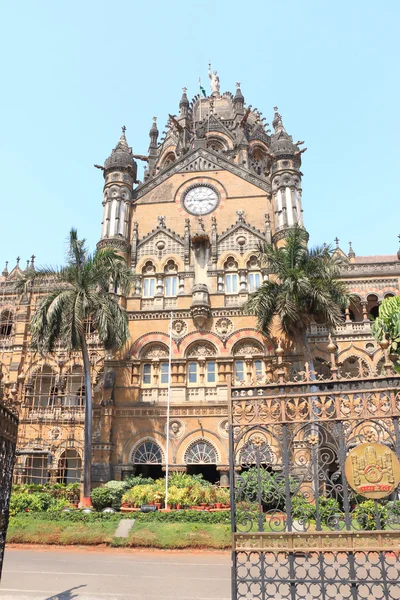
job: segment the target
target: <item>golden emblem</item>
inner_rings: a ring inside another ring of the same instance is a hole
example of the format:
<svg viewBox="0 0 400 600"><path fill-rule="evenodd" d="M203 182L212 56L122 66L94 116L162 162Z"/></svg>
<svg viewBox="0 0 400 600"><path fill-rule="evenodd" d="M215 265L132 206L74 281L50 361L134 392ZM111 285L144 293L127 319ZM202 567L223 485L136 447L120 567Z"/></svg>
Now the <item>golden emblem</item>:
<svg viewBox="0 0 400 600"><path fill-rule="evenodd" d="M398 487L400 480L400 463L395 453L390 448L380 443L372 442L361 444L349 452L345 462L345 473L348 483L352 489L362 496L369 498L376 499L385 497L391 494Z"/></svg>

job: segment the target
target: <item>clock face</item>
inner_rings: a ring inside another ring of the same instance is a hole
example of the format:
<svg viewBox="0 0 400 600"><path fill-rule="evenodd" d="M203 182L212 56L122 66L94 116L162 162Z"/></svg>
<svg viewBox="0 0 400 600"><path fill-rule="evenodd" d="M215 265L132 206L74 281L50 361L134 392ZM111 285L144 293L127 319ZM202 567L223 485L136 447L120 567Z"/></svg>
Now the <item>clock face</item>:
<svg viewBox="0 0 400 600"><path fill-rule="evenodd" d="M211 187L203 185L199 185L190 189L185 195L183 201L184 208L190 213L196 215L204 215L210 213L217 207L219 199L217 192Z"/></svg>

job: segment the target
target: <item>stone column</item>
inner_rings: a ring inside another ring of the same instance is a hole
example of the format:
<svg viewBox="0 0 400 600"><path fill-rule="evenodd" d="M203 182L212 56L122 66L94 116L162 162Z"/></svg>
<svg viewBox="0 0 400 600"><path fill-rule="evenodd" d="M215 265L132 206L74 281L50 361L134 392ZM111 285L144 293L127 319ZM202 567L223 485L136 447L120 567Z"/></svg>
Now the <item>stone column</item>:
<svg viewBox="0 0 400 600"><path fill-rule="evenodd" d="M217 471L219 472L220 480L220 487L229 488L230 486L229 471L229 467L226 465L220 465L222 466L217 466Z"/></svg>

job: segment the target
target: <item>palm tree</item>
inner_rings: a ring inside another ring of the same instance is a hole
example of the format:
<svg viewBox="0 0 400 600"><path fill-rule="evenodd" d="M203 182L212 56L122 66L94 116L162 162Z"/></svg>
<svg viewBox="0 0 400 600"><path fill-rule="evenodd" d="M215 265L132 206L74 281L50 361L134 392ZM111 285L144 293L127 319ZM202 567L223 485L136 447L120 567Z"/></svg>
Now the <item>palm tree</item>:
<svg viewBox="0 0 400 600"><path fill-rule="evenodd" d="M76 229L70 230L66 265L58 268L44 267L26 270L15 285L20 295L30 290L34 283L51 282L51 290L41 301L30 323L31 343L32 349L42 354L53 353L60 342L68 351L79 351L82 355L84 370L85 398L84 471L84 498L89 498L91 490L92 436L92 386L89 356L86 337L88 323L92 323L100 340L106 350L119 349L124 345L129 336L127 313L116 300L114 291L118 289L124 295L128 293L134 278L124 259L109 248L97 250L93 255L89 254L85 246L85 240L79 240Z"/></svg>
<svg viewBox="0 0 400 600"><path fill-rule="evenodd" d="M258 327L263 334L270 338L273 321L277 320L283 333L302 346L306 360L312 372L315 368L306 332L313 321L324 323L330 328L343 323L343 311L348 305L351 299L344 282L338 280L342 260L326 246L307 249L308 235L304 228L296 226L288 231L285 246L278 248L266 243L260 247L259 256L260 266L268 269L270 276L250 297L244 308L247 313L255 315L258 320Z"/></svg>
<svg viewBox="0 0 400 600"><path fill-rule="evenodd" d="M395 370L399 371L400 353L400 296L395 296L384 299L379 307L379 313L372 325L372 333L378 342L383 342L388 345L390 354L396 356Z"/></svg>

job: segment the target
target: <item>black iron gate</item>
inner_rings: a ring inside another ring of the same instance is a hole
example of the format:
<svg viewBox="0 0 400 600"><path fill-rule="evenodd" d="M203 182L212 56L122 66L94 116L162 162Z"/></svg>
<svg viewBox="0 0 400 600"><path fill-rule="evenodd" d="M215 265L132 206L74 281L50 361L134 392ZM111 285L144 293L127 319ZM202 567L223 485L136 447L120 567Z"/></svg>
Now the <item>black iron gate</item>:
<svg viewBox="0 0 400 600"><path fill-rule="evenodd" d="M5 543L8 524L9 512L9 503L11 491L12 478L17 437L18 421L18 417L0 402L0 579L2 571Z"/></svg>
<svg viewBox="0 0 400 600"><path fill-rule="evenodd" d="M400 503L398 499L400 440L400 377L390 373L383 377L341 378L337 371L329 380L315 380L307 370L290 383L284 380L283 370L278 370L276 379L264 385L230 387L230 461L233 549L232 594L233 600L317 600L400 599Z"/></svg>

